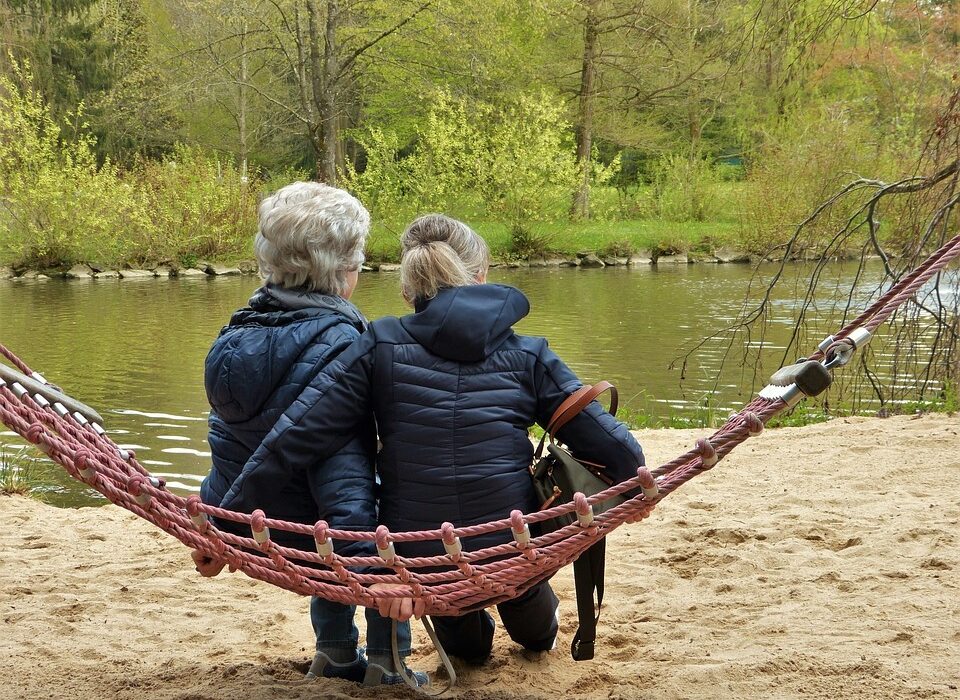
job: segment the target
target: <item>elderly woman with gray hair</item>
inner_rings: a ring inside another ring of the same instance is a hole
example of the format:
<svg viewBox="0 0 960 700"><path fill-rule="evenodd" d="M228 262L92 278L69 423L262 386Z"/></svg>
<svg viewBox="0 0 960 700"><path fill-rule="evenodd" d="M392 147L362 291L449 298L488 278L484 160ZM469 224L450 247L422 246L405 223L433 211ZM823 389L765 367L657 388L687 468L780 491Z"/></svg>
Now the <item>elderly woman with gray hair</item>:
<svg viewBox="0 0 960 700"><path fill-rule="evenodd" d="M210 405L209 436L213 465L200 490L203 502L220 507L255 450L274 425L316 375L358 338L367 325L363 316L349 301L357 282L370 222L368 211L349 193L319 183L295 182L266 197L259 206L259 229L253 246L265 284L252 295L248 306L235 312L209 351L205 365L205 386ZM247 513L259 507L275 518L310 524L323 518L334 528L365 531L376 527L374 466L376 438L371 414L362 416L344 437L342 446L321 458L306 453L286 480L260 484L242 506ZM391 621L368 609L366 654L359 648L353 607L315 598L311 602L311 618L316 636L316 654L307 677L338 677L370 685L403 683L402 672L423 685L426 675L395 667L391 655ZM308 550L314 545L311 538L278 531L273 535L279 545ZM202 575L214 576L225 566L194 551L193 558ZM398 627L398 647L401 658L411 653L409 623ZM343 555L374 555L372 544L355 542L343 548ZM224 520L217 525L228 530L238 527Z"/></svg>

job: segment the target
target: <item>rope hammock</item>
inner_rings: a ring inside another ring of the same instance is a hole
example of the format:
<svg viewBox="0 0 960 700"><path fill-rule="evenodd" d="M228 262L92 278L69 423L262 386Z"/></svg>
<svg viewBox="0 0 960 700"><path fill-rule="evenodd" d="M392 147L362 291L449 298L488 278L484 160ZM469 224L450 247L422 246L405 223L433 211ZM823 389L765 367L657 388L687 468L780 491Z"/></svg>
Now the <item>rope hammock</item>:
<svg viewBox="0 0 960 700"><path fill-rule="evenodd" d="M779 371L759 394L708 438L699 439L692 449L654 470L655 488L639 475L592 496L577 494L572 502L533 513L513 512L509 518L461 528L445 522L439 529L411 532L391 532L382 525L373 532L336 531L323 521L310 525L273 519L260 510L248 515L203 504L198 496L182 497L171 492L139 463L133 451L121 449L106 435L99 415L60 392L0 343L0 352L17 370L0 365L0 420L63 467L74 478L102 493L108 500L153 523L188 546L222 561L252 577L304 595L316 595L339 603L376 607L379 598L413 597L416 615L457 615L514 598L568 564L639 511L645 503L657 502L718 462L749 437L760 434L768 420L829 386L832 368L847 364L852 356L897 309L960 254L960 234L951 239L911 273L902 278L857 318L826 340L805 361ZM394 542L441 541L445 555L409 558L396 555ZM461 538L507 530L512 533L514 541L469 552L460 545ZM279 546L270 535L278 530L309 536L317 542L315 552ZM548 534L532 537L530 526L558 515L576 513L576 522ZM336 542L374 541L378 556L345 557L338 555ZM594 516L592 505L645 485L642 494ZM249 526L249 538L228 533L215 526L210 517ZM371 591L374 583L401 583L406 591ZM353 567L375 567L382 573L357 573Z"/></svg>

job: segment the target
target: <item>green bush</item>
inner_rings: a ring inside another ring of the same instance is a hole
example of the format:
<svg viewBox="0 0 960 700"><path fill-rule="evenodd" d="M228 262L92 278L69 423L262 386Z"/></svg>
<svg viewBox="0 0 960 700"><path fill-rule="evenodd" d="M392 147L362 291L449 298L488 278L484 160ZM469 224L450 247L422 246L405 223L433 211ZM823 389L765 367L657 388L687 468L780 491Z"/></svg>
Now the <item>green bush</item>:
<svg viewBox="0 0 960 700"><path fill-rule="evenodd" d="M0 77L0 196L3 205L0 211L0 258L17 266L48 267L82 260L90 251L106 250L108 256L115 254L118 244L116 233L148 223L143 198L119 180L117 167L109 162L97 168L92 138L83 134L71 141L63 139L61 126L54 121L40 94L29 87L30 79L28 67L14 69L19 85L5 77ZM82 104L73 116L74 121L82 124Z"/></svg>
<svg viewBox="0 0 960 700"><path fill-rule="evenodd" d="M33 451L26 449L22 446L0 443L0 495L29 495L37 493L44 482L42 464Z"/></svg>
<svg viewBox="0 0 960 700"><path fill-rule="evenodd" d="M895 145L879 141L875 131L861 121L851 119L846 111L826 108L819 111L797 114L771 135L750 166L743 204L743 244L752 252L767 254L783 246L792 235L797 225L808 217L824 201L860 174L867 173L872 178L883 178L897 171ZM821 253L835 234L845 223L863 200L852 195L825 211L803 232L794 249L795 256ZM886 230L895 229L891 221Z"/></svg>
<svg viewBox="0 0 960 700"><path fill-rule="evenodd" d="M196 148L178 146L171 155L160 161L142 161L130 175L145 190L150 201L153 220L143 240L138 241L136 250L127 252L127 259L138 264L166 259L182 262L211 257L237 257L247 253L256 225L257 184L244 181L239 168L233 163L208 156Z"/></svg>
<svg viewBox="0 0 960 700"><path fill-rule="evenodd" d="M652 196L652 208L658 217L666 220L679 222L712 220L718 216L720 204L718 195L724 175L720 169L709 159L700 155L669 154L661 158L656 168L652 192L648 196Z"/></svg>
<svg viewBox="0 0 960 700"><path fill-rule="evenodd" d="M374 129L355 135L367 154L366 168L361 172L348 166L343 183L369 205L380 219L396 220L400 212L411 215L428 210L472 210L493 216L507 224L515 236L514 254L542 253L548 242L541 233L533 234L532 222L541 221L567 209L577 180L576 158L562 102L547 94L519 95L502 107L439 93L434 99L408 153L396 134ZM609 180L619 164L619 160L609 166L594 168L597 182Z"/></svg>
<svg viewBox="0 0 960 700"><path fill-rule="evenodd" d="M0 260L16 267L54 268L82 261L135 265L167 259L183 261L186 257L237 256L246 253L255 225L257 184L244 181L235 165L207 156L197 149L180 146L163 161L140 161L124 171L109 161L97 166L94 140L84 129L82 104L71 119L80 126L79 135L67 140L38 92L28 87L31 81L27 67L16 67L17 83L0 76Z"/></svg>

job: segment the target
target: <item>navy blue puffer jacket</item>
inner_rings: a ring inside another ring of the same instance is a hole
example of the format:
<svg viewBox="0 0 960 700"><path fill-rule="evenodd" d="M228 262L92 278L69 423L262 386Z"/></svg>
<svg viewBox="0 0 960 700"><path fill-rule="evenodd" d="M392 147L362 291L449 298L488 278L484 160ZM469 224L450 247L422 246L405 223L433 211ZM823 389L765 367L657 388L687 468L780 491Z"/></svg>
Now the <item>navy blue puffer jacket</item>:
<svg viewBox="0 0 960 700"><path fill-rule="evenodd" d="M314 295L324 305L290 309L263 289L253 296L250 307L236 312L209 351L205 365L205 387L210 405L209 436L213 465L201 488L201 499L209 504L220 506L252 454L283 413L330 362L359 337L363 327L362 316L344 300ZM369 530L376 525L373 466L376 442L370 413L357 415L335 448L322 455L309 451L282 481L261 481L255 492L249 491L240 509L247 513L261 507L269 517L311 524L322 518L339 529ZM272 535L278 544L310 550L315 546L312 539L275 531ZM372 553L372 546L354 545L341 551L347 555ZM217 524L249 537L248 528L222 522Z"/></svg>
<svg viewBox="0 0 960 700"><path fill-rule="evenodd" d="M511 326L527 314L530 306L522 293L511 287L487 284L444 289L433 299L417 304L416 313L400 318L386 318L373 322L363 337L319 374L279 421L246 466L223 502L244 508L265 483L283 483L316 454L331 454L368 411L374 410L383 447L378 457L380 521L394 531L433 529L448 520L458 527L506 517L514 508L528 513L538 507L528 471L533 451L527 430L535 422L544 427L561 402L582 385L572 371L548 348L546 339L516 335ZM579 458L606 465L610 476L619 481L634 476L643 459L640 447L626 428L594 402L560 431L559 437ZM438 542L398 545L398 551L409 556L442 553ZM510 539L504 532L464 545L472 549Z"/></svg>

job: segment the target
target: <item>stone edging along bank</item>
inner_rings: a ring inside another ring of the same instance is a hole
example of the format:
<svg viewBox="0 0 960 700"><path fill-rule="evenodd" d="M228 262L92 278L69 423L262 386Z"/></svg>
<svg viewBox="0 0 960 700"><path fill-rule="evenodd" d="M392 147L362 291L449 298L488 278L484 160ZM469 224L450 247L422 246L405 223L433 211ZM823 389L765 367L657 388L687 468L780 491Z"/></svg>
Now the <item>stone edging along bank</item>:
<svg viewBox="0 0 960 700"><path fill-rule="evenodd" d="M145 269L117 269L90 263L77 264L65 271L57 270L23 270L18 272L8 267L0 267L0 280L28 281L33 280L46 280L55 277L71 279L110 279L195 278L213 276L253 275L259 273L255 261L243 261L233 266L199 261L193 267L184 268L169 264L165 264ZM526 260L510 261L494 261L490 266L494 268L540 268L561 267L598 268L623 266L680 265L703 263L756 263L758 259L739 251L722 249L710 254L680 254L655 256L645 252L619 257L602 257L592 252L586 252L571 256L532 257ZM363 266L363 271L396 272L400 266L395 263L369 263Z"/></svg>

